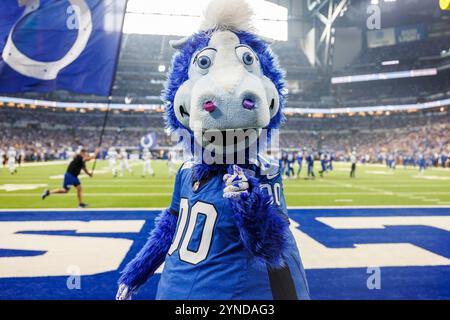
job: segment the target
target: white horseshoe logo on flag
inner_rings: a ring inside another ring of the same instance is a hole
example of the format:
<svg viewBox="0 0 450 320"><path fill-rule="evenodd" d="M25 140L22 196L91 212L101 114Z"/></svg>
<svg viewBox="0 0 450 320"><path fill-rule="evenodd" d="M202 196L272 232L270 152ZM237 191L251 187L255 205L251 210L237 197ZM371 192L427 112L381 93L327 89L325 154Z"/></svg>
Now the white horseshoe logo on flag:
<svg viewBox="0 0 450 320"><path fill-rule="evenodd" d="M34 78L45 80L51 80L55 79L60 71L78 58L85 48L92 31L92 19L90 10L84 0L69 0L70 4L79 8L79 10L75 10L79 24L78 33L76 40L68 52L59 60L48 62L37 61L30 58L21 52L15 45L12 39L12 35L17 23L29 14L37 10L40 6L40 0L32 0L26 2L26 7L22 16L19 20L13 27L10 32L5 46L2 55L3 60L14 70L23 75ZM18 1L20 5L24 1Z"/></svg>

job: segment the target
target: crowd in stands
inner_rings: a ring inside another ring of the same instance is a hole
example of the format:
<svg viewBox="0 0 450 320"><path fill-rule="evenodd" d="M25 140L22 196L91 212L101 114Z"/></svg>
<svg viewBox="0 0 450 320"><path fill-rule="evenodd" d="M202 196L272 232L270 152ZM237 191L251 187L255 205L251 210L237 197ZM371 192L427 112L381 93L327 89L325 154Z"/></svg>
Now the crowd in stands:
<svg viewBox="0 0 450 320"><path fill-rule="evenodd" d="M329 117L319 119L310 117L290 116L280 131L280 147L287 150L300 150L304 148L318 152L324 151L333 152L338 160L355 150L360 155L376 161L390 154L400 157L412 157L420 153L431 156L443 153L450 153L450 111L439 111L432 112L401 113L389 115L364 115ZM74 150L81 146L93 151L98 145L104 118L104 112L69 112L52 109L25 109L0 107L0 149L4 151L11 146L24 152L26 161L51 160L60 158L62 153L70 147ZM154 133L156 138L155 148L167 149L172 145L171 138L164 130L162 113L132 112L111 112L104 132L102 148L106 149L110 146L138 149L142 137L149 133Z"/></svg>

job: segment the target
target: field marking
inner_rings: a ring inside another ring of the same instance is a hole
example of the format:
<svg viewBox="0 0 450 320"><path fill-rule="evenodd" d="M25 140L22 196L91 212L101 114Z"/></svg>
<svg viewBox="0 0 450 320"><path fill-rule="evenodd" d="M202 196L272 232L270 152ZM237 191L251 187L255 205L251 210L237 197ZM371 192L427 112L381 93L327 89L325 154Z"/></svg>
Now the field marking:
<svg viewBox="0 0 450 320"><path fill-rule="evenodd" d="M394 267L403 266L433 266L450 265L450 259L420 247L408 242L402 243L356 243L351 247L340 248L328 247L313 237L302 231L298 222L291 219L290 229L298 245L302 258L305 269L356 268L366 268L369 266L385 267L390 266ZM370 217L339 217L326 220L327 224L333 228L338 229L344 228L348 225L353 226L358 226L362 228L369 227L379 227L383 220L397 222L393 219L402 222L403 217L382 217L378 220L373 221ZM403 223L400 225L416 225L415 219L424 221L424 225L429 225L425 217L412 217L408 222L408 216L405 221L410 223ZM439 227L448 228L447 221L450 217L445 217L441 220L433 220Z"/></svg>
<svg viewBox="0 0 450 320"><path fill-rule="evenodd" d="M27 208L19 209L21 208L7 209L0 209L0 214L4 213L27 212L85 212L124 212L122 211L134 212L160 211L167 209L165 208L154 207L156 208L149 207L133 208L125 207L122 208L89 208L85 209L77 208L46 208L48 209L43 208L33 209Z"/></svg>
<svg viewBox="0 0 450 320"><path fill-rule="evenodd" d="M40 188L42 188L48 186L47 184L2 184L4 185L0 185L0 190L5 190L3 191L9 192L23 190L34 190Z"/></svg>
<svg viewBox="0 0 450 320"><path fill-rule="evenodd" d="M402 198L407 198L411 200L416 200L423 201L427 198L422 199L418 199L413 196L406 194L402 194L398 192L389 191L382 189L378 189L365 186L355 185L354 185L347 183L342 183L334 181L326 180L318 180L320 181L334 185L343 186L349 186L356 189L365 190L380 194L396 196ZM440 200L438 199L434 199L430 201L425 201L427 202L440 202Z"/></svg>
<svg viewBox="0 0 450 320"><path fill-rule="evenodd" d="M321 196L325 197L328 196L364 196L385 195L401 197L406 197L412 200L416 200L430 202L440 202L440 199L428 198L420 195L450 195L450 192L404 192L376 191L374 190L369 192L284 192L285 196ZM113 196L126 197L124 196L133 197L149 197L168 196L172 196L173 192L97 192L87 192L86 194L89 196L108 197ZM36 197L40 196L40 193L36 192L34 193L0 193L0 198L5 197ZM8 192L19 190L32 190L46 186L48 185L34 185L28 189L26 186L20 188L4 189ZM94 189L100 189L100 187L90 186L85 186L85 190ZM66 194L57 196L61 197L64 196L68 196L71 194ZM153 189L157 187L149 186L148 189ZM147 187L141 187L139 188L145 190ZM170 189L173 187L166 187L166 189ZM0 190L2 189L0 185Z"/></svg>
<svg viewBox="0 0 450 320"><path fill-rule="evenodd" d="M391 191L388 191L384 192L380 192L376 193L372 192L285 192L284 195L294 196L301 195L321 195L325 196L330 195L372 195L377 194L382 195L386 195L386 193L391 193ZM397 192L397 194L402 195L411 195L411 198L418 199L427 199L424 197L420 196L414 197L414 195L450 195L450 192ZM440 199L436 199L434 200L438 200ZM393 194L388 194L391 195Z"/></svg>
<svg viewBox="0 0 450 320"><path fill-rule="evenodd" d="M115 196L126 196L130 197L137 196L141 197L154 196L172 196L173 194L172 192L164 193L154 193L148 192L150 193L88 193L85 195L90 196L108 197ZM40 193L16 193L12 194L0 194L0 197L12 197L16 196L25 197L40 197ZM59 197L70 196L69 192L68 194L62 194L56 196Z"/></svg>
<svg viewBox="0 0 450 320"><path fill-rule="evenodd" d="M63 211L72 212L111 212L136 212L159 211L167 209L167 207L118 207L110 208L104 207L106 208L88 208L84 209L76 208L35 208L37 209L29 208L10 208L0 209L0 214L4 213L27 212L65 212ZM287 210L308 210L315 211L313 210L344 209L399 209L404 208L415 209L434 209L432 208L441 209L450 209L450 202L446 205L359 205L337 206L288 206Z"/></svg>
<svg viewBox="0 0 450 320"><path fill-rule="evenodd" d="M391 171L390 171L368 170L367 170L364 172L368 174L381 175L392 175L395 173Z"/></svg>
<svg viewBox="0 0 450 320"><path fill-rule="evenodd" d="M57 165L68 164L68 161L64 161L58 161L40 162L30 162L24 163L17 167L20 169L22 167L32 167L49 166L53 166Z"/></svg>
<svg viewBox="0 0 450 320"><path fill-rule="evenodd" d="M94 175L94 176L97 174L105 174L110 173L112 174L110 169L108 168L102 168L104 169L99 169L95 170ZM64 174L58 174L60 175L55 175L49 176L49 179L53 179L51 180L58 179L62 179L64 178ZM130 163L129 166L131 167L135 167L140 164L138 163ZM80 175L79 178L84 178L89 177L86 175ZM116 170L119 171L119 169ZM119 172L118 173L119 175Z"/></svg>
<svg viewBox="0 0 450 320"><path fill-rule="evenodd" d="M422 176L416 175L418 176L413 176L412 178L420 179L433 180L438 180L445 181L450 180L450 177L436 176L428 176L426 175Z"/></svg>

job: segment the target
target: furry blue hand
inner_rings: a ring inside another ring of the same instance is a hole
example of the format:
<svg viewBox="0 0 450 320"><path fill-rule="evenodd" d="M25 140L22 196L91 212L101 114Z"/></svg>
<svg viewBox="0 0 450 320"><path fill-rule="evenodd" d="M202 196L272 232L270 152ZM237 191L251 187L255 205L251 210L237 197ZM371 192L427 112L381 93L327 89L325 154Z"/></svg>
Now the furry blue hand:
<svg viewBox="0 0 450 320"><path fill-rule="evenodd" d="M235 221L240 233L240 236L244 246L251 252L257 263L275 268L283 266L283 255L286 251L289 237L289 222L287 217L278 206L274 204L272 197L267 194L260 188L259 181L253 177L247 177L249 187L246 195L241 194L240 197L230 198L230 203L232 207Z"/></svg>
<svg viewBox="0 0 450 320"><path fill-rule="evenodd" d="M248 179L242 169L238 165L233 165L233 172L230 174L225 174L223 179L225 183L224 194L224 198L236 199L238 198L242 199L248 197L249 191L248 192L249 186Z"/></svg>

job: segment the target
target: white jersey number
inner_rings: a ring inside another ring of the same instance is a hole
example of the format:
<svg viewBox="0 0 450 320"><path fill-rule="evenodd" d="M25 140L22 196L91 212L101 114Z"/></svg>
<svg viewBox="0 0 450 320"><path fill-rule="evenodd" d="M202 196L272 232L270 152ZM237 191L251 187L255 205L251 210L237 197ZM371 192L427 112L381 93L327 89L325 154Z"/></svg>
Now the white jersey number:
<svg viewBox="0 0 450 320"><path fill-rule="evenodd" d="M262 184L259 186L263 189L266 189L270 197L271 195L276 205L280 206L281 202L281 187L280 183L276 183L272 186L269 184Z"/></svg>
<svg viewBox="0 0 450 320"><path fill-rule="evenodd" d="M168 254L171 255L179 248L179 254L180 260L193 264L197 264L205 260L207 257L211 244L214 226L218 216L217 211L213 205L199 201L194 204L189 211L188 199L182 198L180 202L179 223L175 238L169 250ZM197 221L199 215L203 215L205 218L199 246L197 251L192 251L188 249ZM186 233L182 236L186 228Z"/></svg>

